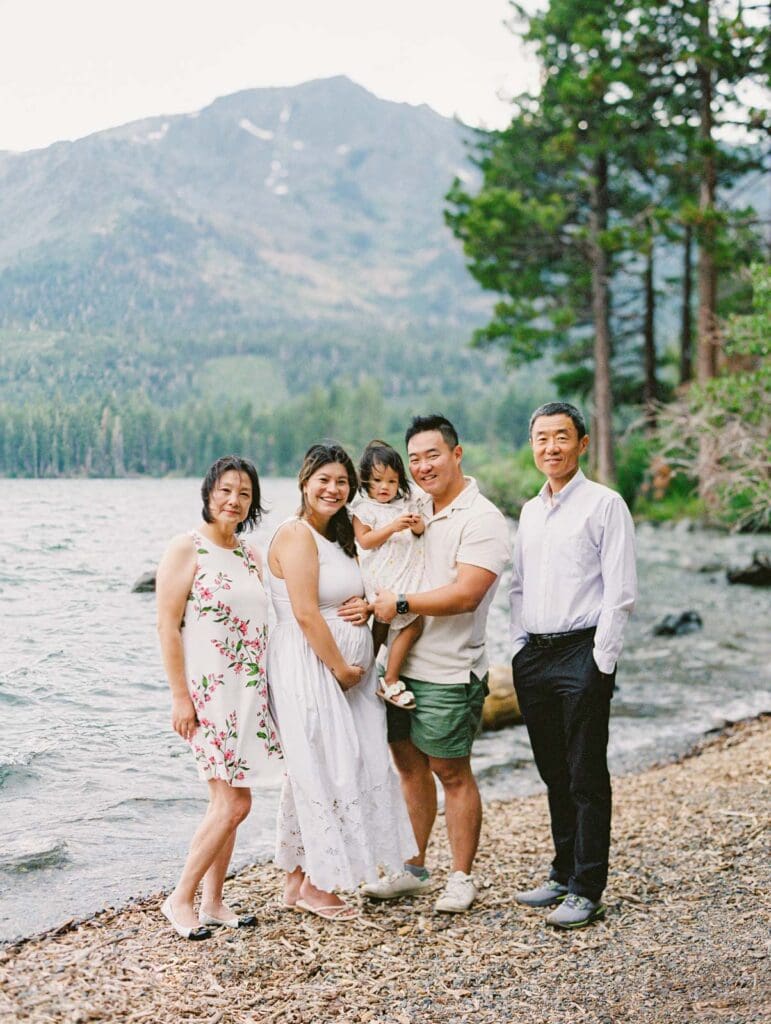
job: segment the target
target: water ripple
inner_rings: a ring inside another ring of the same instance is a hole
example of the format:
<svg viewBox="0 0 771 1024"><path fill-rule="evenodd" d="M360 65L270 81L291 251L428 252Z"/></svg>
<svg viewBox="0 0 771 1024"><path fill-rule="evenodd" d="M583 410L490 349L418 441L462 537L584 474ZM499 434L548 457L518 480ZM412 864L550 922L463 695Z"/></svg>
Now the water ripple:
<svg viewBox="0 0 771 1024"><path fill-rule="evenodd" d="M0 855L0 871L9 874L23 874L44 869L65 867L70 861L67 844L63 839L38 849L16 854Z"/></svg>

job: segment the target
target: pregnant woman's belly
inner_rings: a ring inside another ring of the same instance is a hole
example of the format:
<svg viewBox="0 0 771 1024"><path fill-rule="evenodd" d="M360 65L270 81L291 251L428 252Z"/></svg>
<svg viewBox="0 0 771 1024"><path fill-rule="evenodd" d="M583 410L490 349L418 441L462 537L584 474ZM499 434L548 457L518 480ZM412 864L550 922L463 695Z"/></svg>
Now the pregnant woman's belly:
<svg viewBox="0 0 771 1024"><path fill-rule="evenodd" d="M343 657L348 664L358 665L368 669L373 659L373 648L372 635L368 627L351 625L340 619L337 623L330 623L331 631Z"/></svg>

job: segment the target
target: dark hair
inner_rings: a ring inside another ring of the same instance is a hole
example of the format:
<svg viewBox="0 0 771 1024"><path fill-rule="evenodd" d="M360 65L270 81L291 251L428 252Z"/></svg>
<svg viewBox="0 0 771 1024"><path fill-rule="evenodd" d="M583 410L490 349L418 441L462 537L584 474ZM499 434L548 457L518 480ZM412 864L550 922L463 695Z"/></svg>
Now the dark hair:
<svg viewBox="0 0 771 1024"><path fill-rule="evenodd" d="M374 439L368 443L361 458L359 466L359 489L362 494L368 493L372 472L376 467L391 468L397 474L398 482L397 497L402 498L410 494L410 489L402 459L398 452L386 442L379 439Z"/></svg>
<svg viewBox="0 0 771 1024"><path fill-rule="evenodd" d="M346 504L355 496L358 486L356 471L350 456L339 444L331 441L312 445L307 451L298 475L298 481L301 494L301 504L298 513L299 517L305 517L306 510L305 497L303 489L311 476L324 466L333 463L340 463L345 468L348 478L349 492ZM355 537L351 520L347 507L343 507L330 518L331 535L328 539L336 541L349 557L356 557Z"/></svg>
<svg viewBox="0 0 771 1024"><path fill-rule="evenodd" d="M252 529L260 522L265 511L260 502L260 487L258 473L253 463L246 459L233 455L219 457L208 469L202 482L201 489L201 495L203 503L202 514L205 523L213 522L209 508L209 504L211 493L219 480L227 471L234 471L247 475L250 480L252 488L252 498L246 518L236 526L236 533L240 533L245 529Z"/></svg>
<svg viewBox="0 0 771 1024"><path fill-rule="evenodd" d="M576 428L579 440L586 435L587 431L584 418L580 411L572 404L565 402L556 401L543 404L534 411L531 416L529 421L528 436L532 437L533 426L536 419L542 416L567 415L572 421Z"/></svg>
<svg viewBox="0 0 771 1024"><path fill-rule="evenodd" d="M406 431L405 436L405 446L413 436L422 432L435 430L440 432L448 447L454 449L459 443L458 435L453 425L447 418L440 414L430 414L426 416L415 416Z"/></svg>

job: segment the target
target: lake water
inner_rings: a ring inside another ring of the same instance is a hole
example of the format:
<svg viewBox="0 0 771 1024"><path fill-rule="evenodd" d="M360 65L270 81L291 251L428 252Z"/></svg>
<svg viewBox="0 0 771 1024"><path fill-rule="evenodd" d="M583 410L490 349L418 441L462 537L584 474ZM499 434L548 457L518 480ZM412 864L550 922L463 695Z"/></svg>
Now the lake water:
<svg viewBox="0 0 771 1024"><path fill-rule="evenodd" d="M145 570L154 568L169 538L198 522L198 480L0 480L0 601L0 940L32 933L173 884L206 799L187 748L170 729L168 693L156 644L154 596L130 594L130 585ZM727 584L723 571L697 572L703 562L742 563L765 539L642 527L638 531L641 595L618 674L619 692L614 700L610 750L612 770L622 772L680 753L707 729L769 709L768 592ZM473 760L485 798L517 796L539 788L524 728L515 727L481 737ZM277 791L256 790L253 814L240 829L235 865L270 856ZM274 526L294 510L297 494L294 480L266 480L263 491L272 510L256 537L263 546ZM679 639L652 637L652 627L664 614L692 608L701 612L705 630ZM505 578L489 616L491 661L508 661Z"/></svg>

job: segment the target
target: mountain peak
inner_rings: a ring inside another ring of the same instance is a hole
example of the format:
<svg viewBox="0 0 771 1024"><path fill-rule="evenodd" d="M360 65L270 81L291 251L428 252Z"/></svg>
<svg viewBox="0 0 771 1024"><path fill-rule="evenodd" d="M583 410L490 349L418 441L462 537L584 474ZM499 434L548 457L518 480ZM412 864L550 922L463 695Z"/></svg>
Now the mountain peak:
<svg viewBox="0 0 771 1024"><path fill-rule="evenodd" d="M386 323L468 323L479 320L480 294L465 272L460 249L443 222L443 198L454 177L468 167L462 127L426 108L382 100L344 75L287 86L249 89L217 99L202 111L143 119L69 143L0 160L0 326L19 327L31 321L50 328L116 332L125 335L260 331L297 318L334 324L360 315Z"/></svg>

